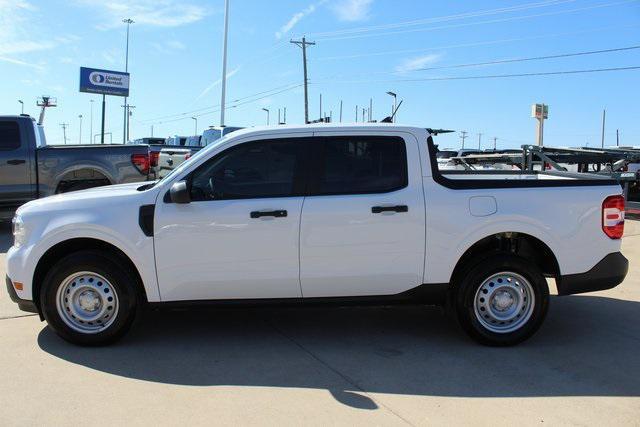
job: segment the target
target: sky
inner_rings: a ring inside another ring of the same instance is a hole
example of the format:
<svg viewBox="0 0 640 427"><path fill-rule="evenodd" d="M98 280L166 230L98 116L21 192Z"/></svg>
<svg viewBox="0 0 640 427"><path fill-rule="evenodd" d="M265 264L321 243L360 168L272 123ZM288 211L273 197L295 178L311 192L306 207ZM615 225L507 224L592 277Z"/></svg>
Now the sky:
<svg viewBox="0 0 640 427"><path fill-rule="evenodd" d="M266 125L268 108L271 124L277 123L279 109L289 124L304 122L302 51L289 41L304 36L317 44L308 47L309 101L310 119L320 118L320 94L324 112L338 122L342 100L342 122L353 122L372 101L372 118L379 120L390 114L393 100L386 92L393 91L401 102L397 123L456 130L437 139L442 147L460 147L460 131L467 131L466 147L489 147L507 148L535 142L535 119L531 118L531 103L549 104L549 118L545 123L545 146L600 146L602 113L606 109L605 145L615 145L618 128L621 145L640 145L640 69L597 71L614 68L640 67L640 0L520 0L516 1L348 0L230 0L226 124L230 126ZM0 0L0 114L19 114L23 99L25 113L38 117L37 98L45 94L57 98L57 107L47 109L44 123L49 143L62 144L64 123L68 143L88 143L99 132L101 96L79 92L79 70L81 66L123 71L125 67L126 26L121 20L131 17L129 56L131 121L130 138L153 136L192 135L220 122L224 0ZM123 142L123 97L106 96L106 141Z"/></svg>

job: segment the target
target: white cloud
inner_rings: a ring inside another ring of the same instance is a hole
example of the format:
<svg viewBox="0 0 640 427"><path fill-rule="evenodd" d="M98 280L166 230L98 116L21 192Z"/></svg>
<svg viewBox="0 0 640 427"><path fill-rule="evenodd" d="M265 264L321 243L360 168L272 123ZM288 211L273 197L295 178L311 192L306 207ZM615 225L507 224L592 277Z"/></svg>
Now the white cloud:
<svg viewBox="0 0 640 427"><path fill-rule="evenodd" d="M220 78L204 89L196 99L196 101L202 98L214 88L222 83L222 79ZM229 72L227 72L226 77L227 75L227 80L232 77L239 71L241 67L238 67L233 70Z"/></svg>
<svg viewBox="0 0 640 427"><path fill-rule="evenodd" d="M370 10L373 0L339 0L331 6L332 9L338 18L339 20L353 22L367 20L369 17Z"/></svg>
<svg viewBox="0 0 640 427"><path fill-rule="evenodd" d="M300 11L293 14L287 23L281 26L279 30L275 34L276 38L279 39L281 38L294 28L302 19L311 14L315 12L318 7L325 3L328 0L320 0L318 3L311 4L304 9Z"/></svg>
<svg viewBox="0 0 640 427"><path fill-rule="evenodd" d="M93 8L102 15L104 22L98 26L99 29L108 30L123 25L122 18L132 18L136 24L161 27L175 27L196 22L204 18L208 13L207 9L196 4L180 2L175 0L75 0L79 4Z"/></svg>
<svg viewBox="0 0 640 427"><path fill-rule="evenodd" d="M401 64L396 67L394 71L401 73L417 70L423 68L427 65L432 64L440 60L441 56L440 54L431 54L407 59Z"/></svg>
<svg viewBox="0 0 640 427"><path fill-rule="evenodd" d="M40 64L37 64L19 60L13 58L2 56L0 56L0 61L2 61L13 64L27 67L36 69L40 71L46 70L45 69L44 65Z"/></svg>
<svg viewBox="0 0 640 427"><path fill-rule="evenodd" d="M186 45L181 42L177 40L168 40L170 41L158 42L153 42L149 44L158 52L162 54L169 54L176 51L186 49Z"/></svg>

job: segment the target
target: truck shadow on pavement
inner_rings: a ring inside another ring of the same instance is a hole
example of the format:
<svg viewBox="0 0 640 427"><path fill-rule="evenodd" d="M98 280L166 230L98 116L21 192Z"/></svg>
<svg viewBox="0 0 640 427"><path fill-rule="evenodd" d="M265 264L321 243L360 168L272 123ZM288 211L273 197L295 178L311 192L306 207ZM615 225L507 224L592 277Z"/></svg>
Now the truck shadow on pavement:
<svg viewBox="0 0 640 427"><path fill-rule="evenodd" d="M42 350L69 362L115 375L153 382L197 386L231 385L236 386L316 388L328 390L340 403L360 409L376 409L379 405L366 393L382 393L414 395L475 397L598 396L640 396L640 303L597 296L553 297L548 318L536 336L519 346L508 348L489 348L478 345L466 337L452 320L436 308L412 307L362 308L242 309L232 310L149 312L141 316L127 337L115 345L99 348L80 348L64 342L46 327L39 333L38 344Z"/></svg>

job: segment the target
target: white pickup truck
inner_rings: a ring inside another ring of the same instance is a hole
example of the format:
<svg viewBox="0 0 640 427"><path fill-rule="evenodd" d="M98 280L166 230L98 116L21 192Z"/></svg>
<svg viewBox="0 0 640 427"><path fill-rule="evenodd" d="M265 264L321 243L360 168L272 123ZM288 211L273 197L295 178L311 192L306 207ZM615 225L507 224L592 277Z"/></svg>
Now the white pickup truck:
<svg viewBox="0 0 640 427"><path fill-rule="evenodd" d="M389 304L395 303L442 304L454 311L463 329L479 342L490 345L511 345L530 337L542 324L550 301L546 278L555 278L559 295L608 289L623 282L629 263L620 252L624 223L624 201L616 182L587 174L504 171L438 171L432 130L388 124L338 125L319 124L295 127L241 129L206 147L158 182L97 188L35 200L21 207L14 218L15 243L7 254L7 286L12 297L23 309L37 312L65 340L84 345L108 344L124 335L142 305L259 303L263 304L364 303Z"/></svg>

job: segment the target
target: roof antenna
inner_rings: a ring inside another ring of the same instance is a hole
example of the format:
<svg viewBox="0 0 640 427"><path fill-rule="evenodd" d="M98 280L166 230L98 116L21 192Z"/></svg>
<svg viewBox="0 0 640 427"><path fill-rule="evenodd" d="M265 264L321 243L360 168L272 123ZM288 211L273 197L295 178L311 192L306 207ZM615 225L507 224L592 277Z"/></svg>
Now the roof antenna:
<svg viewBox="0 0 640 427"><path fill-rule="evenodd" d="M391 116L388 116L381 120L381 123L393 123L394 118L396 114L403 102L403 100L401 100L399 104L396 107Z"/></svg>

